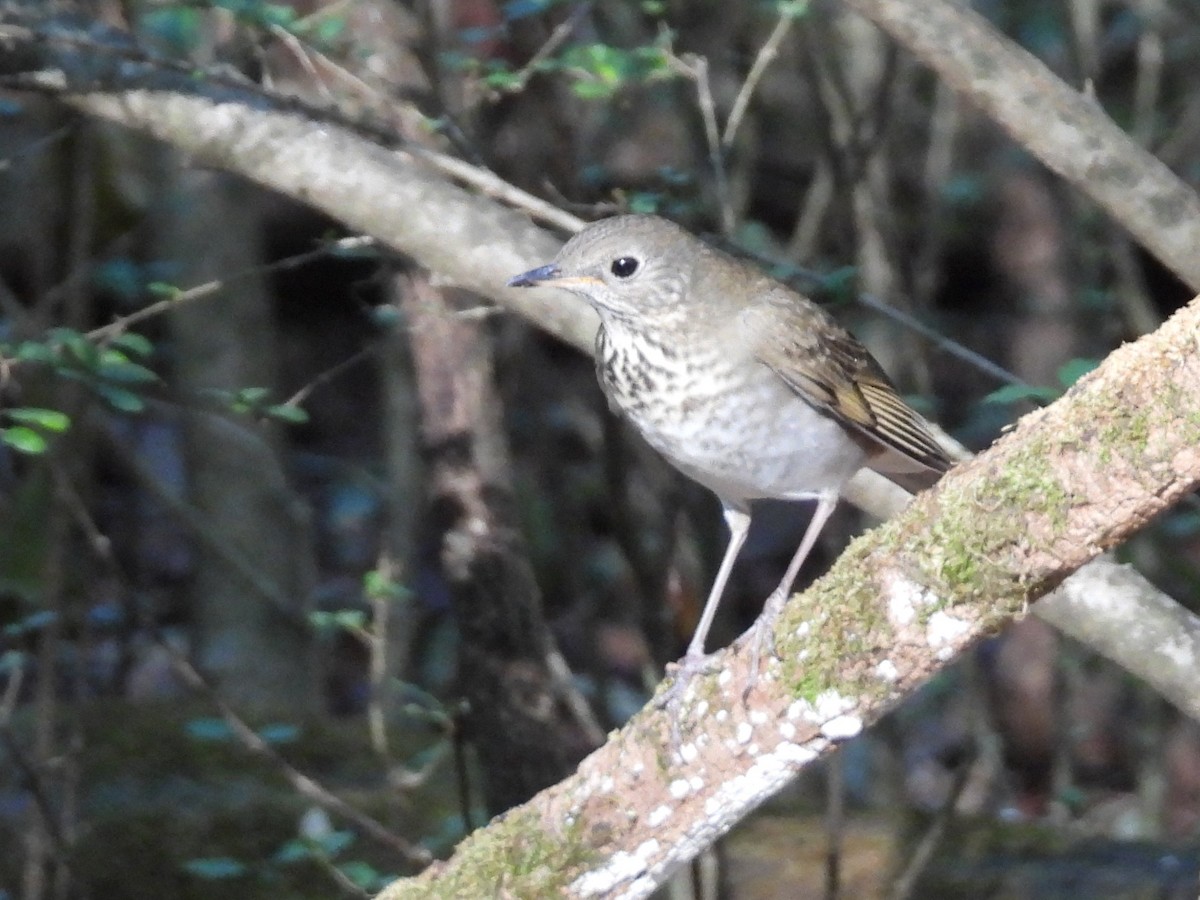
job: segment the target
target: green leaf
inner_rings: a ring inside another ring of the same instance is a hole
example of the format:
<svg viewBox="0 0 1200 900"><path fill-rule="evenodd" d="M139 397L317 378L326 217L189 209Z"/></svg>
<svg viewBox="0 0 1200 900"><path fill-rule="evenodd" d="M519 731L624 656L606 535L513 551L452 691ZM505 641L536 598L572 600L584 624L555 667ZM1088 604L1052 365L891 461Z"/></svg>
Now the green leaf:
<svg viewBox="0 0 1200 900"><path fill-rule="evenodd" d="M346 19L342 16L330 16L320 20L312 34L313 38L320 44L331 44L342 34L346 26Z"/></svg>
<svg viewBox="0 0 1200 900"><path fill-rule="evenodd" d="M610 97L615 93L615 89L610 85L599 82L589 81L576 81L571 86L572 91L578 96L583 99L591 100L596 99L605 99Z"/></svg>
<svg viewBox="0 0 1200 900"><path fill-rule="evenodd" d="M658 213L661 208L661 203L664 198L661 193L644 191L639 191L629 195L629 207L631 212L638 213Z"/></svg>
<svg viewBox="0 0 1200 900"><path fill-rule="evenodd" d="M858 272L857 267L851 266L843 266L827 273L822 276L818 286L821 292L832 301L841 302L847 302L854 298Z"/></svg>
<svg viewBox="0 0 1200 900"><path fill-rule="evenodd" d="M235 392L230 402L231 409L238 412L246 412L258 408L268 399L270 392L268 388L262 387L246 387Z"/></svg>
<svg viewBox="0 0 1200 900"><path fill-rule="evenodd" d="M272 858L274 862L285 865L307 860L313 857L313 849L311 842L298 839L292 839L286 843L276 852Z"/></svg>
<svg viewBox="0 0 1200 900"><path fill-rule="evenodd" d="M373 323L382 328L395 328L399 326L403 320L402 314L398 308L390 304L381 304L370 308L370 317Z"/></svg>
<svg viewBox="0 0 1200 900"><path fill-rule="evenodd" d="M48 343L33 341L24 341L16 347L15 358L24 362L54 363L57 359L55 351Z"/></svg>
<svg viewBox="0 0 1200 900"><path fill-rule="evenodd" d="M125 384L142 384L156 382L160 379L157 374L150 369L140 364L128 361L119 351L106 351L98 369L98 374L103 378ZM109 353L117 353L122 359L109 356Z"/></svg>
<svg viewBox="0 0 1200 900"><path fill-rule="evenodd" d="M149 293L163 299L174 300L181 296L183 292L180 288L167 282L156 281L148 283L146 288Z"/></svg>
<svg viewBox="0 0 1200 900"><path fill-rule="evenodd" d="M185 730L190 737L197 740L213 742L222 742L230 740L233 735L232 729L223 719L209 717L193 719L185 723Z"/></svg>
<svg viewBox="0 0 1200 900"><path fill-rule="evenodd" d="M14 421L22 424L35 426L43 430L58 433L64 432L70 427L71 421L67 415L57 410L32 407L21 407L5 411L5 415Z"/></svg>
<svg viewBox="0 0 1200 900"><path fill-rule="evenodd" d="M88 370L94 369L98 364L100 357L99 351L86 336L72 329L62 328L54 328L48 333L51 341L58 344L84 368Z"/></svg>
<svg viewBox="0 0 1200 900"><path fill-rule="evenodd" d="M271 723L257 730L258 736L265 742L269 744L281 744L294 742L299 738L300 730L296 725L289 723Z"/></svg>
<svg viewBox="0 0 1200 900"><path fill-rule="evenodd" d="M112 345L128 352L135 356L148 357L153 353L154 345L147 337L135 332L123 332L112 340Z"/></svg>
<svg viewBox="0 0 1200 900"><path fill-rule="evenodd" d="M1050 388L1024 385L1014 385L1010 384L1002 387L984 397L982 401L986 403L1009 404L1025 401L1030 401L1038 403L1050 403L1058 396L1058 392Z"/></svg>
<svg viewBox="0 0 1200 900"><path fill-rule="evenodd" d="M183 867L188 872L199 877L211 880L222 880L241 876L247 872L246 864L230 857L195 858L186 862Z"/></svg>
<svg viewBox="0 0 1200 900"><path fill-rule="evenodd" d="M326 833L314 841L328 855L332 857L336 855L353 844L356 838L353 832L346 830L336 830Z"/></svg>
<svg viewBox="0 0 1200 900"><path fill-rule="evenodd" d="M377 570L371 570L364 574L363 579L364 589L368 597L375 599L387 599L395 601L402 601L412 597L412 591L405 585L393 579L386 577Z"/></svg>
<svg viewBox="0 0 1200 900"><path fill-rule="evenodd" d="M502 13L505 20L510 22L534 15L540 14L563 0L509 0L502 4Z"/></svg>
<svg viewBox="0 0 1200 900"><path fill-rule="evenodd" d="M57 614L52 611L42 610L30 614L15 622L6 626L3 633L7 636L14 637L37 633L42 631L58 620Z"/></svg>
<svg viewBox="0 0 1200 900"><path fill-rule="evenodd" d="M306 424L309 420L309 415L303 408L290 404L276 404L264 408L264 414L272 418L292 424Z"/></svg>
<svg viewBox="0 0 1200 900"><path fill-rule="evenodd" d="M785 15L795 19L800 18L808 14L809 8L809 0L780 0L775 5L777 11L781 16Z"/></svg>
<svg viewBox="0 0 1200 900"><path fill-rule="evenodd" d="M1073 358L1061 366L1056 373L1060 384L1065 388L1069 388L1080 378L1096 368L1099 364L1099 360L1084 358Z"/></svg>
<svg viewBox="0 0 1200 900"><path fill-rule="evenodd" d="M141 412L145 406L144 400L136 394L123 388L101 382L92 385L96 392L113 407L121 412L134 413Z"/></svg>
<svg viewBox="0 0 1200 900"><path fill-rule="evenodd" d="M309 622L317 631L347 630L352 631L360 631L366 627L366 612L359 610L338 610L336 611L315 611L309 614Z"/></svg>
<svg viewBox="0 0 1200 900"><path fill-rule="evenodd" d="M372 892L380 887L380 883L383 879L378 871L368 863L364 861L352 861L338 865L338 870L352 883L366 891Z"/></svg>
<svg viewBox="0 0 1200 900"><path fill-rule="evenodd" d="M47 448L47 442L44 436L33 429L23 426L17 426L12 428L0 429L0 440L17 451L31 455L42 454Z"/></svg>
<svg viewBox="0 0 1200 900"><path fill-rule="evenodd" d="M144 12L139 18L138 27L165 44L177 55L185 55L193 48L198 45L202 31L201 11L196 9L173 8L155 9Z"/></svg>
<svg viewBox="0 0 1200 900"><path fill-rule="evenodd" d="M499 91L512 90L519 88L521 86L522 76L517 73L509 71L497 71L488 74L483 80L485 85Z"/></svg>

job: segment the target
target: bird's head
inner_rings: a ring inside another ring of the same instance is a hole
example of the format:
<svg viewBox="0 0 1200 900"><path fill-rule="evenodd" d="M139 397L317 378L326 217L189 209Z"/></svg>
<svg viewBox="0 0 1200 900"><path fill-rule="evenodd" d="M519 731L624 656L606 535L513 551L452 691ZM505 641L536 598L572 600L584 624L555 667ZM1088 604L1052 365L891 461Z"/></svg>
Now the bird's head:
<svg viewBox="0 0 1200 900"><path fill-rule="evenodd" d="M588 226L566 243L553 262L513 277L506 283L512 287L553 286L567 290L586 298L605 319L611 316L625 319L660 313L676 308L685 300L693 269L689 262L702 244L673 222L656 216L644 215L624 215L598 221Z"/></svg>

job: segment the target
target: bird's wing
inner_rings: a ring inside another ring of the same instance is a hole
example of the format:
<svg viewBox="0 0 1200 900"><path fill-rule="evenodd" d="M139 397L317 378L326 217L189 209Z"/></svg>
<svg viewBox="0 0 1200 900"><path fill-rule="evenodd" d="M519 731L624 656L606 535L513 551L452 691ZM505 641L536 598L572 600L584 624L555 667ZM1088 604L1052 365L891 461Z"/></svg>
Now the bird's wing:
<svg viewBox="0 0 1200 900"><path fill-rule="evenodd" d="M941 473L952 464L922 417L904 402L880 366L860 342L840 326L821 307L782 289L740 312L741 325L751 340L755 357L773 371L805 401L873 441L926 469Z"/></svg>

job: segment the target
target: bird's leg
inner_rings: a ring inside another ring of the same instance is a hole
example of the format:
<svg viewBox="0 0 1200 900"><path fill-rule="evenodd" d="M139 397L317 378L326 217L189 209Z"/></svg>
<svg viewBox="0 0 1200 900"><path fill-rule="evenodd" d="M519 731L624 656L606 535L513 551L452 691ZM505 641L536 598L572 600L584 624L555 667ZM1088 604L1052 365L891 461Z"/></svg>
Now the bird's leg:
<svg viewBox="0 0 1200 900"><path fill-rule="evenodd" d="M673 683L662 695L657 702L660 707L671 708L677 704L692 677L705 669L709 659L704 650L707 636L735 561L746 538L751 520L750 512L725 505L723 514L731 535L726 550L698 623L684 657L672 667Z"/></svg>
<svg viewBox="0 0 1200 900"><path fill-rule="evenodd" d="M813 513L800 544L778 586L766 600L763 611L751 629L752 656L749 677L743 696L747 696L756 683L764 649L774 655L774 643L773 628L789 596L792 585L827 521L837 504L838 493L824 493L818 495Z"/></svg>

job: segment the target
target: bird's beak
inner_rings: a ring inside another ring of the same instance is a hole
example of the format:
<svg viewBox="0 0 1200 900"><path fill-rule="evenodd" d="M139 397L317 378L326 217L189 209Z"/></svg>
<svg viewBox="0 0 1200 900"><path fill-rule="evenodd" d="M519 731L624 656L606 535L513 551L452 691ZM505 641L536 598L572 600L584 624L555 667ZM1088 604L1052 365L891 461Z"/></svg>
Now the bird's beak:
<svg viewBox="0 0 1200 900"><path fill-rule="evenodd" d="M561 276L561 271L556 264L548 264L512 277L507 282L508 287L526 287L535 286L541 283L555 280Z"/></svg>
<svg viewBox="0 0 1200 900"><path fill-rule="evenodd" d="M599 284L599 280L591 276L565 276L556 264L548 264L514 276L507 281L507 287L530 287L542 285L564 288L583 287Z"/></svg>

